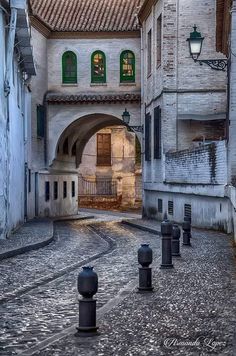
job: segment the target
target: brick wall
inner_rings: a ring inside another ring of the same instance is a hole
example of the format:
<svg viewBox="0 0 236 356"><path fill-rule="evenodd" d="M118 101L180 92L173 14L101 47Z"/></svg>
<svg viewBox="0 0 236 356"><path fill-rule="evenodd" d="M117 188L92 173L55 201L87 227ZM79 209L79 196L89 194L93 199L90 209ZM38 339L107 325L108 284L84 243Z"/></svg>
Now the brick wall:
<svg viewBox="0 0 236 356"><path fill-rule="evenodd" d="M165 157L165 181L169 183L201 184L225 184L227 181L227 172L226 149L225 141L219 141L219 142L206 145L193 149L189 149L172 153L167 153Z"/></svg>

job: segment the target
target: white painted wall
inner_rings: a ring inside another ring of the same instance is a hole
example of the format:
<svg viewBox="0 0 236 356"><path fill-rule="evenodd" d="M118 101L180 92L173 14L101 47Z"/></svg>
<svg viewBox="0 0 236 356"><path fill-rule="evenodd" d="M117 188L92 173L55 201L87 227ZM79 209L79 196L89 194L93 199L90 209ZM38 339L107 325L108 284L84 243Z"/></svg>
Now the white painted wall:
<svg viewBox="0 0 236 356"><path fill-rule="evenodd" d="M0 238L4 238L6 232L7 224L7 215L8 185L8 178L7 157L8 153L7 142L7 101L4 95L4 87L5 65L6 52L5 41L5 29L6 23L4 17L4 13L2 9L0 9L0 43L2 43L0 54L0 149L1 153L0 158Z"/></svg>
<svg viewBox="0 0 236 356"><path fill-rule="evenodd" d="M17 60L17 54L15 51L12 65L10 68L10 92L8 98L4 94L4 82L6 67L5 61L8 35L6 18L4 13L0 8L0 41L1 45L0 60L0 147L1 151L0 164L0 238L3 238L10 234L12 230L22 224L27 216L31 217L34 215L33 204L26 204L33 199L28 192L25 168L30 166L30 158L31 143L29 130L31 117L30 112L31 96L27 86L24 80L22 70Z"/></svg>
<svg viewBox="0 0 236 356"><path fill-rule="evenodd" d="M41 217L46 217L44 216L53 217L61 216L76 215L78 212L78 177L77 173L73 174L54 174L47 172L39 172L38 196L39 208L38 215ZM50 199L47 201L45 201L45 182L49 182L50 186ZM54 200L53 190L53 186L54 182L58 182L58 199ZM67 196L65 199L63 196L63 181L67 182ZM73 180L75 183L75 195L76 196L72 197L72 190L71 185Z"/></svg>
<svg viewBox="0 0 236 356"><path fill-rule="evenodd" d="M48 62L48 86L49 90L73 94L93 92L101 93L106 92L122 92L139 91L141 83L140 74L140 38L127 38L123 39L115 38L97 38L95 39L48 39L48 46L47 54ZM136 61L136 82L127 84L120 83L120 53L125 50L131 50L134 52ZM77 56L77 62L78 84L69 85L62 83L62 56L64 52L69 50L75 52ZM95 50L100 50L104 52L106 56L106 72L107 84L91 84L91 55Z"/></svg>

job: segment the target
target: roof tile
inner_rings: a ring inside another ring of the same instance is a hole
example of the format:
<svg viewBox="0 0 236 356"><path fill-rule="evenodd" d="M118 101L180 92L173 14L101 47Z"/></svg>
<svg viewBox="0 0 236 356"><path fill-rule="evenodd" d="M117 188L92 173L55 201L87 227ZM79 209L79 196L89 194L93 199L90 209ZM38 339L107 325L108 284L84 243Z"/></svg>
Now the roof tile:
<svg viewBox="0 0 236 356"><path fill-rule="evenodd" d="M129 31L138 30L139 27L137 17L138 8L139 8L145 0L59 0L30 0L32 14L38 18L53 31L75 31L86 32Z"/></svg>

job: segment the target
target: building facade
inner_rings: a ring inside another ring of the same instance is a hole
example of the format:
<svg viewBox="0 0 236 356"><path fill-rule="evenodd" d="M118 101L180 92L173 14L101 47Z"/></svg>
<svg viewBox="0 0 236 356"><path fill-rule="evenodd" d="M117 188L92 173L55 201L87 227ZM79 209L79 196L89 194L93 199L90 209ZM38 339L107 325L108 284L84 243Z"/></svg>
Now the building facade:
<svg viewBox="0 0 236 356"><path fill-rule="evenodd" d="M142 112L143 123L145 127L145 153L143 179L144 183L144 215L156 217L162 219L165 211L171 220L182 222L185 215L191 215L193 225L231 231L231 206L225 190L228 181L227 170L227 76L226 72L213 70L207 65L200 65L191 58L187 41L195 25L204 38L201 55L201 59L218 58L225 58L223 54L216 52L216 18L217 4L215 0L198 2L182 0L162 0L156 1L146 0L140 11L139 16L142 27L142 95L143 99Z"/></svg>
<svg viewBox="0 0 236 356"><path fill-rule="evenodd" d="M31 182L31 152L30 148L31 140L30 100L31 95L29 85L30 78L35 72L33 57L30 41L30 31L28 15L27 2L23 0L19 1L0 1L0 41L1 45L0 60L0 147L1 151L0 166L0 238L4 238L8 236L12 230L16 228L27 219L34 216L33 200Z"/></svg>
<svg viewBox="0 0 236 356"><path fill-rule="evenodd" d="M131 0L128 7L123 0L118 0L112 3L108 0L101 2L95 0L90 2L70 1L65 1L62 7L58 1L47 2L31 0L31 21L33 28L32 33L36 64L37 76L32 82L32 151L34 166L33 171L35 178L38 199L36 215L65 215L77 213L78 177L78 170L81 163L83 151L87 143L96 132L107 127L123 125L122 114L126 108L131 116L131 124L140 125L141 118L140 105L140 89L141 85L140 70L140 34L137 13L141 0ZM71 184L75 184L76 190L72 197ZM53 194L54 189L60 191L55 198ZM63 194L66 186L67 194ZM59 176L62 183L58 182Z"/></svg>

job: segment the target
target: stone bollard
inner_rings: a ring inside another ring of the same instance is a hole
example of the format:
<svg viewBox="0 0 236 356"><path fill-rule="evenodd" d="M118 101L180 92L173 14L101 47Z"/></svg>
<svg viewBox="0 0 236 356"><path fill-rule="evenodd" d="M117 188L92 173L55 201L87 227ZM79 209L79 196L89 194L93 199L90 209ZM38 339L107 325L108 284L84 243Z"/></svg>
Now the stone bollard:
<svg viewBox="0 0 236 356"><path fill-rule="evenodd" d="M93 296L97 293L98 287L98 278L97 273L93 271L93 267L87 266L83 267L83 271L79 273L78 280L78 291L82 296L83 298L79 300L79 327L78 325L76 336L93 336L97 334L96 317L96 299L93 299Z"/></svg>
<svg viewBox="0 0 236 356"><path fill-rule="evenodd" d="M190 224L190 238L192 238L191 229L191 217L189 216L185 216L184 219L184 221L188 221Z"/></svg>
<svg viewBox="0 0 236 356"><path fill-rule="evenodd" d="M172 224L167 220L166 220L161 223L162 244L162 262L160 268L173 268L172 259Z"/></svg>
<svg viewBox="0 0 236 356"><path fill-rule="evenodd" d="M181 256L180 251L180 237L181 233L180 229L177 224L174 224L172 230L172 256Z"/></svg>
<svg viewBox="0 0 236 356"><path fill-rule="evenodd" d="M189 221L184 221L182 226L183 230L183 245L186 246L191 246L190 240L191 232L191 226Z"/></svg>
<svg viewBox="0 0 236 356"><path fill-rule="evenodd" d="M142 267L139 268L139 284L138 291L141 292L146 292L151 291L153 290L152 283L152 269L148 266L152 263L153 257L152 249L149 246L149 244L141 244L141 246L138 251L138 261L139 263Z"/></svg>

